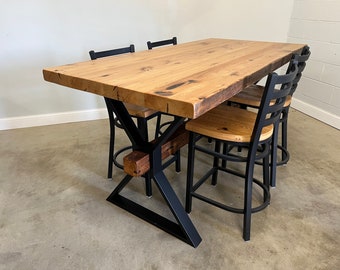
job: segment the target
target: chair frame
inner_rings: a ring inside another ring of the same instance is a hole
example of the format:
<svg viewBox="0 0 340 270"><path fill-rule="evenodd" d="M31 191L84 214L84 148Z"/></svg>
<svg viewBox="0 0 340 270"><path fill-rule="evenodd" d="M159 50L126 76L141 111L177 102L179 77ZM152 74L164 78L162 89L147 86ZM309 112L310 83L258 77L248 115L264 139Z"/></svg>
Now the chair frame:
<svg viewBox="0 0 340 270"><path fill-rule="evenodd" d="M113 164L118 168L123 169L123 165L117 162L117 158L121 153L127 150L132 148L132 146L128 146L122 148L116 152L114 152L115 138L115 127L122 128L114 114L114 109L112 103L109 98L104 97L109 117L110 131L110 144L109 151L108 174L108 178L112 178ZM90 58L93 60L100 58L116 55L127 53L131 53L135 52L135 47L132 43L130 46L109 50L96 52L93 50L89 51ZM157 116L157 123L159 123L160 113L150 115L149 117L143 117L131 116L137 119L137 126L143 137L148 141L148 128L147 121ZM144 178L145 178L146 195L149 197L152 196L152 191L151 180L149 174L145 174ZM156 126L156 130L155 134L160 133Z"/></svg>
<svg viewBox="0 0 340 270"><path fill-rule="evenodd" d="M287 136L288 132L288 114L290 106L290 103L289 105L283 108L281 117L280 121L281 125L281 145L276 146L282 151L281 161L280 161L276 164L278 165L288 164L287 163L290 157L288 150ZM311 53L309 48L310 47L306 46L302 49L301 55L296 56L296 60L298 61L298 72L297 76L294 81L290 94L292 97L295 92L299 82L302 76L302 72L303 72L306 66L306 62L309 58ZM288 69L286 70L289 70L289 66Z"/></svg>
<svg viewBox="0 0 340 270"><path fill-rule="evenodd" d="M290 104L286 105L288 106L284 106L282 112L280 120L281 132L281 144L277 143L276 147L281 150L281 160L276 161L276 166L272 166L271 164L271 186L274 187L276 186L276 167L287 164L290 158L290 155L288 149L288 140L287 136L288 132L288 115ZM295 59L298 63L298 74L294 80L292 88L289 94L292 97L295 91L302 76L302 73L306 66L306 62L309 58L311 53L309 47L305 46L302 50L300 55L295 55ZM258 108L258 106L251 105L244 102L243 104L240 100L236 102L232 101L228 104L232 103L239 104L242 109L247 109L247 107ZM287 71L288 73L291 67L289 65ZM274 157L275 156L273 152Z"/></svg>
<svg viewBox="0 0 340 270"><path fill-rule="evenodd" d="M285 75L278 75L274 73L269 74L267 80L259 111L256 118L251 141L247 143L239 143L212 138L215 142L215 150L213 151L204 148L195 144L204 136L190 130L188 154L188 165L186 195L186 203L185 207L187 212L190 213L192 209L192 196L225 210L243 214L243 237L245 241L250 240L251 214L260 211L269 205L270 201L269 178L269 166L270 146L277 138L277 127L285 100L287 96L290 92L295 78L298 71L297 63L293 58L289 73ZM235 175L244 178L245 182L244 191L244 207L239 209L228 206L197 193L196 190L212 175L212 185L216 185L219 170L234 174ZM195 150L198 150L214 156L213 167L200 179L193 185ZM220 152L221 144L230 143L234 146L239 147L248 147L248 153L246 158L237 156L227 151ZM252 193L253 183L258 184L263 190L263 204L256 208L252 208ZM226 160L227 161L246 162L245 175L226 168ZM255 164L258 159L263 159L263 183L253 177ZM260 141L260 138L263 127L274 125L272 136L268 139ZM283 85L279 90L274 89L277 84ZM219 164L220 159L225 162L221 167ZM275 104L271 104L271 100L276 100Z"/></svg>
<svg viewBox="0 0 340 270"><path fill-rule="evenodd" d="M173 37L173 38L165 40L156 41L152 42L151 41L147 41L147 44L148 50L151 50L156 47L159 47L167 45L177 45L177 37ZM159 136L163 134L162 129L165 126L171 125L172 121L169 121L161 124L161 116L164 115L168 115L165 113L160 113L160 114L157 120L157 126L160 128L156 129L156 135L154 136ZM178 150L175 155L176 157L176 172L180 172L181 171L181 167L180 162L181 164L181 159L180 150Z"/></svg>

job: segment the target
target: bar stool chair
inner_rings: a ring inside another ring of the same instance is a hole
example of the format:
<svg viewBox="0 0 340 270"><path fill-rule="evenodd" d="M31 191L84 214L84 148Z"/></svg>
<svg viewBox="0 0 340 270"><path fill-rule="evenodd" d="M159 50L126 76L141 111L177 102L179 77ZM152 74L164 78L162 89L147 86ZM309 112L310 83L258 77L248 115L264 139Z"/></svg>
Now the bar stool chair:
<svg viewBox="0 0 340 270"><path fill-rule="evenodd" d="M147 41L147 46L149 50L151 50L156 47L159 47L167 45L177 45L177 37L173 37L173 38L165 40L156 41L152 42L151 41ZM161 124L162 123L159 123L159 131L158 129L159 134L163 134L162 133L161 129L165 126L166 126L172 123L172 121L168 121ZM161 122L161 117L159 117L159 119ZM180 170L179 168L178 172Z"/></svg>
<svg viewBox="0 0 340 270"><path fill-rule="evenodd" d="M296 60L298 61L298 69L299 69L297 77L295 79L294 84L289 95L288 95L282 111L280 122L281 126L281 144L278 144L277 147L281 152L281 157L277 163L277 166L283 165L287 163L290 157L288 149L287 137L288 131L288 114L293 95L297 87L299 81L302 75L302 73L306 65L306 62L309 58L311 53L309 47L307 46L303 48L301 55L296 56ZM250 107L258 109L260 105L261 100L264 90L264 86L254 84L246 88L239 93L228 100L228 104L238 104L241 108L245 108ZM271 182L271 186L276 186L275 176ZM275 174L275 168L272 168L274 171ZM289 66L287 70L289 70Z"/></svg>
<svg viewBox="0 0 340 270"><path fill-rule="evenodd" d="M279 121L282 109L286 99L290 92L298 70L296 61L290 63L290 69L288 73L284 75L278 75L274 73L269 74L267 80L262 97L258 113L222 104L204 114L196 119L191 120L186 123L186 128L190 133L189 138L187 180L186 195L186 210L189 214L192 209L192 197L196 198L227 211L243 214L243 239L246 241L250 240L251 220L251 214L260 211L267 207L270 202L269 175L269 166L270 146L276 138L275 131ZM244 179L243 200L243 208L238 208L234 207L229 204L221 202L199 192L198 190L208 178L212 177L211 185L217 185L218 175L219 170L231 174ZM195 151L197 150L213 157L213 166L209 171L194 184L193 180L194 176ZM263 195L260 206L252 207L253 192L253 182L263 190ZM256 160L262 160L263 164L263 181L254 178L254 169ZM246 162L245 174L227 165L233 162ZM197 143L203 138L211 138L215 143L214 150ZM236 148L241 147L247 152L243 154L236 151L221 151L221 144L227 145L231 148ZM280 89L276 90L276 85L281 85ZM222 165L220 161L225 161Z"/></svg>
<svg viewBox="0 0 340 270"><path fill-rule="evenodd" d="M114 153L115 137L115 127L122 128L118 120L114 115L113 109L109 98L104 97L109 117L110 129L110 142L109 151L108 174L108 178L112 178L113 163L117 168L123 169L123 165L117 161L118 155L127 150L132 148L132 146L123 147ZM160 117L160 112L155 111L150 109L132 104L124 103L130 115L137 120L137 125L143 137L148 140L148 121L156 117ZM133 44L128 47L119 48L115 49L97 52L92 50L89 52L91 60L94 60L99 58L121 54L126 53L131 53L135 52L135 48ZM147 196L152 196L151 183L151 179L149 179L148 174L145 175L146 185L146 190ZM157 118L156 130L156 134L158 133L160 120Z"/></svg>
<svg viewBox="0 0 340 270"><path fill-rule="evenodd" d="M147 41L147 44L148 50L152 50L154 48L169 45L177 45L177 37L173 37L173 38L165 40L156 41L150 42L152 41ZM157 136L162 134L162 129L163 127L171 124L172 122L173 121L169 121L162 123L161 122L161 116L166 114L162 113L161 113L158 119L159 121L158 126L159 124L159 129L156 130L156 132L158 132ZM175 155L176 155L176 172L180 172L181 168L180 161L180 150L178 150Z"/></svg>

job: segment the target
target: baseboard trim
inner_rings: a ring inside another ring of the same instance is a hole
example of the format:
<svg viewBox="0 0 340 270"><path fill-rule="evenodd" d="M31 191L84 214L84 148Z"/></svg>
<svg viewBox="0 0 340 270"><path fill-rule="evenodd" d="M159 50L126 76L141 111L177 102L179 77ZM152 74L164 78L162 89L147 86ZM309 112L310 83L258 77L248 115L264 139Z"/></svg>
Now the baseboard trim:
<svg viewBox="0 0 340 270"><path fill-rule="evenodd" d="M321 121L335 128L340 129L340 117L323 110L312 105L304 102L296 98L294 98L291 105L293 108Z"/></svg>
<svg viewBox="0 0 340 270"><path fill-rule="evenodd" d="M13 117L0 119L0 130L5 130L21 128L50 125L66 123L75 122L95 120L108 118L107 110L105 108L101 109L86 110L78 111L66 112L51 114L35 115L19 117Z"/></svg>

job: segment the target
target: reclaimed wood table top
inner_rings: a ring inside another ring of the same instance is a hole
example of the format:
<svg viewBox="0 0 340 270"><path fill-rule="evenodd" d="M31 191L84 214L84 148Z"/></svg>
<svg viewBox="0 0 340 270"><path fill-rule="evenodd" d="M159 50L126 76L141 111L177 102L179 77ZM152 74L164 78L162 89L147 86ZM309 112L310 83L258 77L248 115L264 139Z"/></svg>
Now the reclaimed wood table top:
<svg viewBox="0 0 340 270"><path fill-rule="evenodd" d="M299 44L221 39L211 38L171 46L102 58L90 61L82 62L44 69L43 74L46 81L88 92L167 113L187 118L196 118L215 107L239 92L244 88L259 80L288 62L291 58L292 54L300 52L305 44Z"/></svg>

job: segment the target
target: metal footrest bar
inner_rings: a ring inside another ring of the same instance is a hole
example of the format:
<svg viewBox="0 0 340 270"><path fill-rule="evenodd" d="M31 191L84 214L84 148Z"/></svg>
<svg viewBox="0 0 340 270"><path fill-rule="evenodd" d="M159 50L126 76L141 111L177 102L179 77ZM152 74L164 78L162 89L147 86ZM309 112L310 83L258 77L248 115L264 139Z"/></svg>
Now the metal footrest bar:
<svg viewBox="0 0 340 270"><path fill-rule="evenodd" d="M290 158L290 155L287 149L286 149L282 146L281 145L277 145L277 148L281 150L283 153L284 158L278 161L277 160L276 166L281 166L287 164ZM263 165L262 161L258 160L254 162L256 163L255 164L259 165ZM271 167L271 164L270 165Z"/></svg>
<svg viewBox="0 0 340 270"><path fill-rule="evenodd" d="M117 161L118 155L119 155L125 151L130 150L128 149L132 149L132 146L127 146L123 148L122 148L116 152L114 153L113 158L113 162L115 166L121 169L124 169L124 166Z"/></svg>
<svg viewBox="0 0 340 270"><path fill-rule="evenodd" d="M206 202L222 209L231 212L239 214L243 214L244 213L244 209L243 208L239 208L231 207L222 203L216 201L193 191L197 190L200 185L198 186L195 185L192 192L191 193L192 196L198 199ZM253 178L253 182L262 188L264 192L264 202L260 205L251 209L251 212L254 213L258 212L266 208L270 203L270 193L268 188L262 183L258 180ZM233 173L230 170L229 173ZM206 181L201 181L204 182Z"/></svg>
<svg viewBox="0 0 340 270"><path fill-rule="evenodd" d="M276 165L279 166L281 166L287 164L290 158L290 155L287 149L280 145L277 145L278 149L280 149L282 151L282 155L281 156L285 158L283 158L279 161L278 161Z"/></svg>

